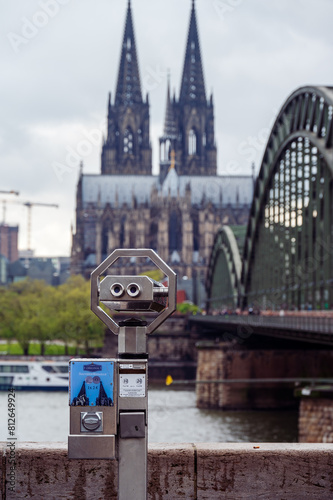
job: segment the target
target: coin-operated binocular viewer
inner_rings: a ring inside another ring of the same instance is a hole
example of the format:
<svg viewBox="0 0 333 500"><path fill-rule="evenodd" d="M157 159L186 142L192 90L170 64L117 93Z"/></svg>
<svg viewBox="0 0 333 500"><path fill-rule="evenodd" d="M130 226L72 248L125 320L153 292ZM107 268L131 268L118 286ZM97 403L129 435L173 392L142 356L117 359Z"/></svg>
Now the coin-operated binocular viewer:
<svg viewBox="0 0 333 500"><path fill-rule="evenodd" d="M68 457L75 459L116 459L118 463L118 500L146 500L147 496L148 388L148 360L147 335L154 332L176 309L176 275L154 251L149 249L125 249L115 251L91 273L91 309L118 338L118 359L75 359L70 361L70 388L69 393L70 415L70 428L68 442ZM112 274L116 267L115 263L121 258L134 258L150 259L168 278L167 287L146 276L121 276ZM114 313L129 314L128 318L118 322L106 312L105 308ZM145 320L139 318L144 312ZM151 318L150 322L146 321L146 317Z"/></svg>

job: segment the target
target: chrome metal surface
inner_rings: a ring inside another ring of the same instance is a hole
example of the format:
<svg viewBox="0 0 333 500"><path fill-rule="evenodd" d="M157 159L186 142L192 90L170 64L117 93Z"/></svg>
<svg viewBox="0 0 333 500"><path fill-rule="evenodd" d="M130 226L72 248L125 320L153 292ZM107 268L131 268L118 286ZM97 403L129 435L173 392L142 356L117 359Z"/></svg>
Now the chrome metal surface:
<svg viewBox="0 0 333 500"><path fill-rule="evenodd" d="M103 285L104 279L100 284L100 277L120 258L125 258L138 257L149 258L155 265L159 269L168 277L168 293L166 305L156 318L148 325L146 330L148 334L153 333L176 309L176 297L177 277L173 270L151 249L115 249L91 274L91 309L104 323L114 334L118 334L120 328L117 322L109 315L105 312L99 304L100 300L113 302L110 289L112 283L110 282L108 291L106 285ZM121 304L120 296L117 301L114 301L119 310L123 310ZM127 308L132 312L136 310L135 307L140 307L135 305L128 306L129 302L127 299ZM166 297L165 286L163 291L159 291L165 299ZM132 301L136 302L136 297L132 297ZM115 307L111 303L109 307ZM145 309L137 309L140 310L147 310L147 306ZM134 276L131 281L134 282ZM149 298L144 300L153 300ZM110 278L108 275L105 279ZM118 277L118 284L120 278Z"/></svg>
<svg viewBox="0 0 333 500"><path fill-rule="evenodd" d="M108 436L102 435L84 435L68 435L68 458L73 459L116 459L115 435Z"/></svg>
<svg viewBox="0 0 333 500"><path fill-rule="evenodd" d="M81 412L81 432L102 432L103 430L103 413L101 412Z"/></svg>

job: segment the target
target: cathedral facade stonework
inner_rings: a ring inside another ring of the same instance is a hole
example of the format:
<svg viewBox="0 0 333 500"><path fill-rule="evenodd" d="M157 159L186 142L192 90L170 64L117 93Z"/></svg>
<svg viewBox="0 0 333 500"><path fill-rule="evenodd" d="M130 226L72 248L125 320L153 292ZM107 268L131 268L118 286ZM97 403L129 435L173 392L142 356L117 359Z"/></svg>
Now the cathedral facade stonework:
<svg viewBox="0 0 333 500"><path fill-rule="evenodd" d="M128 4L118 77L114 102L109 95L107 136L103 144L101 156L101 175L91 175L80 172L76 197L76 225L72 243L72 272L89 277L91 271L116 248L152 248L182 277L204 277L215 235L221 224L246 225L253 192L253 176L217 176L217 154L214 129L214 108L213 95L207 101L194 0L193 0L179 98L171 97L168 85L164 131L160 139L160 175L152 175L152 154L149 129L150 123L148 95L143 101L141 89L139 69L133 25L131 3ZM125 275L129 268L120 264L119 272ZM139 264L135 272L140 272Z"/></svg>

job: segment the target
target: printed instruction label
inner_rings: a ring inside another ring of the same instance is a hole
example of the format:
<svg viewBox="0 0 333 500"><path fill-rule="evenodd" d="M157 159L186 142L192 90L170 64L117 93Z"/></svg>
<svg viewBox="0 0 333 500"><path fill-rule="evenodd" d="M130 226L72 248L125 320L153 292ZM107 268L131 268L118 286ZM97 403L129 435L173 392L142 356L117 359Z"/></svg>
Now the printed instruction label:
<svg viewBox="0 0 333 500"><path fill-rule="evenodd" d="M146 375L141 373L137 374L133 373L127 374L120 374L119 383L119 393L120 397L146 397L145 385L146 379Z"/></svg>
<svg viewBox="0 0 333 500"><path fill-rule="evenodd" d="M104 360L88 360L82 361L74 359L70 361L69 405L74 406L114 406L114 361Z"/></svg>

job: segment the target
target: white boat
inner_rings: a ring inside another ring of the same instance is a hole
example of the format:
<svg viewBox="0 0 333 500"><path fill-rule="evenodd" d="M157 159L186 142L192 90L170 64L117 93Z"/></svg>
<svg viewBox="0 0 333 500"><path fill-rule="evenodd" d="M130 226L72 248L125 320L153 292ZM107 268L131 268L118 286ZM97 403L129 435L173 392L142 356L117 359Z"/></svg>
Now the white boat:
<svg viewBox="0 0 333 500"><path fill-rule="evenodd" d="M68 361L52 361L48 360L40 361L25 361L9 360L7 361L0 361L0 392L12 388L16 391L37 391L53 391L68 390Z"/></svg>

